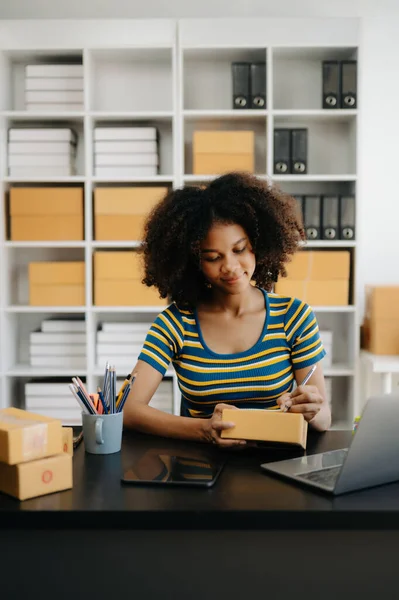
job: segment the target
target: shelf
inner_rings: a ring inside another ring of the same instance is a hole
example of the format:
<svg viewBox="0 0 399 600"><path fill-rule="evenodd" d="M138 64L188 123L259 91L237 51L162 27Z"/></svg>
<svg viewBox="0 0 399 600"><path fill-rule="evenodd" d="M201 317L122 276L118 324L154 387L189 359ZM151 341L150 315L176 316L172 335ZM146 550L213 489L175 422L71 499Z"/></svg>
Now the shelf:
<svg viewBox="0 0 399 600"><path fill-rule="evenodd" d="M165 303L165 305L155 306L93 306L91 310L96 313L134 313L152 313L157 314L169 306Z"/></svg>
<svg viewBox="0 0 399 600"><path fill-rule="evenodd" d="M86 114L96 120L109 121L123 121L156 120L171 120L174 115L174 111L134 111L128 112L120 111L122 112L115 111L111 112L101 111L91 111Z"/></svg>
<svg viewBox="0 0 399 600"><path fill-rule="evenodd" d="M212 119L217 118L221 119L225 118L232 119L238 119L243 118L248 119L265 118L268 114L268 110L247 109L237 110L239 109L215 110L210 109L206 110L185 110L183 113L184 117L188 119Z"/></svg>
<svg viewBox="0 0 399 600"><path fill-rule="evenodd" d="M353 368L347 365L337 363L339 364L333 364L332 366L324 368L324 375L327 377L350 377L354 375L355 371Z"/></svg>
<svg viewBox="0 0 399 600"><path fill-rule="evenodd" d="M86 313L86 306L77 307L79 306L40 306L18 305L10 305L5 308L5 312L16 313Z"/></svg>
<svg viewBox="0 0 399 600"><path fill-rule="evenodd" d="M93 248L140 248L143 242L139 241L127 241L129 240L124 241L94 241L90 243Z"/></svg>
<svg viewBox="0 0 399 600"><path fill-rule="evenodd" d="M45 367L34 367L28 364L19 364L6 371L6 376L11 377L70 377L74 377L75 375L87 377L87 369L83 368L69 368L65 369L58 367L47 368Z"/></svg>
<svg viewBox="0 0 399 600"><path fill-rule="evenodd" d="M352 241L338 240L334 241L324 240L317 240L315 241L310 241L304 242L301 246L305 248L345 248L352 248L356 246L356 241Z"/></svg>
<svg viewBox="0 0 399 600"><path fill-rule="evenodd" d="M277 118L282 117L286 120L290 120L294 121L298 119L317 120L323 121L326 120L333 120L341 122L347 122L357 117L357 110L343 109L330 109L300 109L296 110L284 109L279 110L277 109L272 111L273 116Z"/></svg>
<svg viewBox="0 0 399 600"><path fill-rule="evenodd" d="M125 183L123 182L132 183L136 182L139 183L153 183L174 182L174 176L170 175L155 175L151 176L145 176L141 177L137 176L109 178L94 176L90 179L95 183Z"/></svg>
<svg viewBox="0 0 399 600"><path fill-rule="evenodd" d="M342 306L312 306L312 308L314 312L335 313L354 313L356 309L357 308L353 305L346 305Z"/></svg>
<svg viewBox="0 0 399 600"><path fill-rule="evenodd" d="M85 241L5 241L4 246L10 248L83 248L87 245Z"/></svg>
<svg viewBox="0 0 399 600"><path fill-rule="evenodd" d="M82 119L86 113L83 111L50 111L52 112L42 111L36 112L30 111L0 111L0 117L3 117L14 120L38 121L51 120L71 120Z"/></svg>
<svg viewBox="0 0 399 600"><path fill-rule="evenodd" d="M356 181L357 177L356 175L345 175L333 174L329 175L323 174L289 175L278 175L274 174L269 176L272 180L282 182L345 182Z"/></svg>
<svg viewBox="0 0 399 600"><path fill-rule="evenodd" d="M31 177L19 177L7 176L3 178L3 181L11 183L83 183L87 180L85 176L59 176L53 177L49 176Z"/></svg>

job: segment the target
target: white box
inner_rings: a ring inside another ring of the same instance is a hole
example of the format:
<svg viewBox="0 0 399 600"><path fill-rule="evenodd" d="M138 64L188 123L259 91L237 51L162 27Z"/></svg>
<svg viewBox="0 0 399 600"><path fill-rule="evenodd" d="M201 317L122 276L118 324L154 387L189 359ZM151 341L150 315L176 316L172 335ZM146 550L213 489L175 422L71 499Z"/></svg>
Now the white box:
<svg viewBox="0 0 399 600"><path fill-rule="evenodd" d="M96 177L109 178L118 178L141 177L147 177L156 176L158 173L158 168L155 166L126 166L124 167L108 166L95 167L94 173Z"/></svg>
<svg viewBox="0 0 399 600"><path fill-rule="evenodd" d="M25 99L26 103L76 103L83 104L84 100L83 91L60 90L56 90L52 91L48 90L45 91L39 90L28 91L25 92Z"/></svg>
<svg viewBox="0 0 399 600"><path fill-rule="evenodd" d="M94 140L113 140L117 141L124 140L145 140L149 141L157 139L157 131L155 127L96 127L94 130Z"/></svg>
<svg viewBox="0 0 399 600"><path fill-rule="evenodd" d="M85 358L81 357L71 356L30 356L30 366L47 367L76 368L86 369L86 362Z"/></svg>
<svg viewBox="0 0 399 600"><path fill-rule="evenodd" d="M137 355L141 352L142 344L115 344L97 343L97 349L96 347L97 354L102 355L118 356L127 357L127 358L131 355Z"/></svg>
<svg viewBox="0 0 399 600"><path fill-rule="evenodd" d="M124 166L154 166L158 165L158 154L146 154L95 154L95 162L96 166L111 166L116 165L117 167Z"/></svg>
<svg viewBox="0 0 399 600"><path fill-rule="evenodd" d="M74 152L75 148L71 143L67 142L9 142L8 147L8 151L9 155L20 154L66 154L70 155Z"/></svg>
<svg viewBox="0 0 399 600"><path fill-rule="evenodd" d="M57 78L70 77L77 78L75 77L83 78L83 64L33 64L31 65L26 65L25 70L25 77L52 77Z"/></svg>
<svg viewBox="0 0 399 600"><path fill-rule="evenodd" d="M61 407L59 408L31 409L33 410L31 411L37 414L54 418L59 419L62 423L62 425L74 425L76 426L81 425L82 421L81 412L80 408L76 409L72 408L63 408Z"/></svg>
<svg viewBox="0 0 399 600"><path fill-rule="evenodd" d="M83 334L86 330L86 321L82 319L49 319L41 321L41 330L43 333L56 332L58 333L63 332L83 332Z"/></svg>
<svg viewBox="0 0 399 600"><path fill-rule="evenodd" d="M63 142L71 142L76 143L77 135L75 131L69 128L42 127L40 128L30 128L18 127L18 128L9 128L9 141L25 141L36 142L40 141Z"/></svg>
<svg viewBox="0 0 399 600"><path fill-rule="evenodd" d="M157 153L158 150L156 141L140 141L95 141L94 144L95 153L99 154L102 153L115 153L119 154L128 153Z"/></svg>
<svg viewBox="0 0 399 600"><path fill-rule="evenodd" d="M35 409L60 408L68 408L75 409L79 406L75 398L68 389L69 394L62 396L51 396L27 395L25 392L25 406L26 410Z"/></svg>
<svg viewBox="0 0 399 600"><path fill-rule="evenodd" d="M86 343L86 333L68 332L48 332L35 331L30 333L30 344L65 344L78 345Z"/></svg>
<svg viewBox="0 0 399 600"><path fill-rule="evenodd" d="M31 344L29 350L31 356L67 356L71 355L80 356L86 356L86 345L84 344L79 345L65 344L57 344L52 345L42 344Z"/></svg>
<svg viewBox="0 0 399 600"><path fill-rule="evenodd" d="M44 103L30 102L25 104L25 110L33 112L58 112L65 111L69 112L78 111L83 111L84 107L82 103Z"/></svg>
<svg viewBox="0 0 399 600"><path fill-rule="evenodd" d="M104 343L113 344L143 344L145 340L147 332L143 333L110 333L102 331L98 331L97 334L97 340L98 344Z"/></svg>
<svg viewBox="0 0 399 600"><path fill-rule="evenodd" d="M8 156L9 167L25 167L36 166L65 167L71 165L74 160L74 156L71 154L38 154L28 155L12 154Z"/></svg>
<svg viewBox="0 0 399 600"><path fill-rule="evenodd" d="M58 90L74 90L79 91L83 90L83 77L71 78L73 77L27 77L25 80L25 91L42 90L42 91L49 90L53 91Z"/></svg>
<svg viewBox="0 0 399 600"><path fill-rule="evenodd" d="M146 334L151 326L151 323L145 323L123 322L104 322L101 324L102 332L115 333L142 333Z"/></svg>
<svg viewBox="0 0 399 600"><path fill-rule="evenodd" d="M61 382L49 382L45 381L33 382L29 382L25 384L25 395L32 396L39 396L44 397L49 396L51 397L64 396L68 394L72 395L68 387L72 380Z"/></svg>
<svg viewBox="0 0 399 600"><path fill-rule="evenodd" d="M36 178L41 177L66 177L75 175L76 171L73 165L66 167L40 167L36 166L28 167L9 167L8 172L10 177L23 178L28 178L32 177Z"/></svg>

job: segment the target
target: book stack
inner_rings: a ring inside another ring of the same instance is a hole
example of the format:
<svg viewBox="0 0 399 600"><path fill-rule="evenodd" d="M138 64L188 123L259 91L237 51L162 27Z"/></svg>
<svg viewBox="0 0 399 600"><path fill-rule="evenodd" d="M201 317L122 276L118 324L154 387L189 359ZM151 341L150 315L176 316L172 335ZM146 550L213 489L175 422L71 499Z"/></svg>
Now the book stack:
<svg viewBox="0 0 399 600"><path fill-rule="evenodd" d="M102 126L94 128L94 154L95 176L106 177L152 176L157 174L159 165L158 140L156 127L126 127L118 126L114 127Z"/></svg>
<svg viewBox="0 0 399 600"><path fill-rule="evenodd" d="M9 128L8 145L8 174L13 177L68 176L75 175L76 171L75 167L77 138L76 134L72 129L68 128L40 127L42 128Z"/></svg>
<svg viewBox="0 0 399 600"><path fill-rule="evenodd" d="M103 322L97 332L96 349L96 361L98 366L101 367L108 361L118 369L131 370L139 355L143 346L148 331L152 323L145 323Z"/></svg>
<svg viewBox="0 0 399 600"><path fill-rule="evenodd" d="M42 321L40 330L30 333L30 366L41 367L86 368L86 342L85 321L69 319L61 320L54 320L51 319Z"/></svg>
<svg viewBox="0 0 399 600"><path fill-rule="evenodd" d="M36 379L25 384L25 409L33 413L45 415L52 418L59 419L63 425L74 426L79 426L82 424L81 409L74 398L71 394L68 386L70 382L59 378L47 378L43 379Z"/></svg>
<svg viewBox="0 0 399 600"><path fill-rule="evenodd" d="M320 330L319 332L322 343L324 348L326 352L326 355L323 361L324 368L332 366L333 358L333 331L329 330Z"/></svg>
<svg viewBox="0 0 399 600"><path fill-rule="evenodd" d="M169 414L173 414L173 383L171 377L165 378L160 383L149 404L152 407ZM117 380L117 389L120 389L124 380ZM134 393L134 384L132 387Z"/></svg>
<svg viewBox="0 0 399 600"><path fill-rule="evenodd" d="M32 111L50 112L53 111L76 111L83 110L84 106L83 83L83 65L79 64L34 64L25 66L25 110Z"/></svg>

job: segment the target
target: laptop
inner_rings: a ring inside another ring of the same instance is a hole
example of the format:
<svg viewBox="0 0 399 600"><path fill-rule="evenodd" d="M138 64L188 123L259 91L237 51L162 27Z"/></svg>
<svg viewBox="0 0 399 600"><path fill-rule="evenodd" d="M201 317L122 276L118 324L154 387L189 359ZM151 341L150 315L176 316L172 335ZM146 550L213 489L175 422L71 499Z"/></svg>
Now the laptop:
<svg viewBox="0 0 399 600"><path fill-rule="evenodd" d="M399 480L399 395L385 395L370 398L365 407L356 431L352 438L349 448L345 448L297 458L262 464L261 468L269 474L274 474L301 484L315 488L331 494L338 495Z"/></svg>

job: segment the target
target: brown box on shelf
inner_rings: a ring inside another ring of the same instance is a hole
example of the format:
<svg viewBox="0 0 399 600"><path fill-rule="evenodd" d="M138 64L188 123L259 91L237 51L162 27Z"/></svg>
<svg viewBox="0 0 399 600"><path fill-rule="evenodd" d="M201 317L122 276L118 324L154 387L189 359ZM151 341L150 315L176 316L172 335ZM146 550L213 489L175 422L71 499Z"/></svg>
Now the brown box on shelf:
<svg viewBox="0 0 399 600"><path fill-rule="evenodd" d="M217 174L235 170L242 170L254 172L254 131L194 131L193 136L193 174Z"/></svg>
<svg viewBox="0 0 399 600"><path fill-rule="evenodd" d="M149 288L141 283L142 273L140 263L141 256L136 251L98 251L94 253L94 297L95 305L100 306L138 306L142 305L157 306L162 306L166 305L166 300L159 298L158 292L153 288Z"/></svg>
<svg viewBox="0 0 399 600"><path fill-rule="evenodd" d="M331 280L303 281L282 278L275 284L275 293L290 297L295 297L307 303L312 306L339 306L348 305L349 297L349 281L342 279Z"/></svg>
<svg viewBox="0 0 399 600"><path fill-rule="evenodd" d="M106 188L100 187L94 190L94 231L95 239L101 241L114 240L141 240L145 218L153 207L158 203L167 192L169 188L155 186L153 187L138 187Z"/></svg>
<svg viewBox="0 0 399 600"><path fill-rule="evenodd" d="M80 261L78 262L67 262L58 261L54 262L35 262L29 264L29 301L31 305L40 306L81 306L85 304L85 263Z"/></svg>
<svg viewBox="0 0 399 600"><path fill-rule="evenodd" d="M0 462L13 465L61 453L63 448L62 430L61 421L56 419L40 415L16 408L12 407L0 410Z"/></svg>
<svg viewBox="0 0 399 600"><path fill-rule="evenodd" d="M369 319L399 319L399 286L392 285L390 286L376 286L366 285L366 305L365 309L366 315Z"/></svg>
<svg viewBox="0 0 399 600"><path fill-rule="evenodd" d="M275 410L248 410L224 409L222 415L222 421L233 422L235 426L226 430L222 430L221 437L226 438L273 442L296 445L306 448L307 440L307 432L308 426L302 414L286 413Z"/></svg>
<svg viewBox="0 0 399 600"><path fill-rule="evenodd" d="M60 241L64 240L76 241L83 240L83 187L62 187L40 188L13 187L10 191L10 240L15 241Z"/></svg>
<svg viewBox="0 0 399 600"><path fill-rule="evenodd" d="M381 355L399 355L399 286L372 286L366 286L366 298L365 317L362 329L362 347L374 354Z"/></svg>
<svg viewBox="0 0 399 600"><path fill-rule="evenodd" d="M0 463L0 491L16 498L20 500L24 500L52 493L69 489L73 487L72 461L72 456L66 453L62 453L53 456L19 464L9 465L4 463Z"/></svg>

